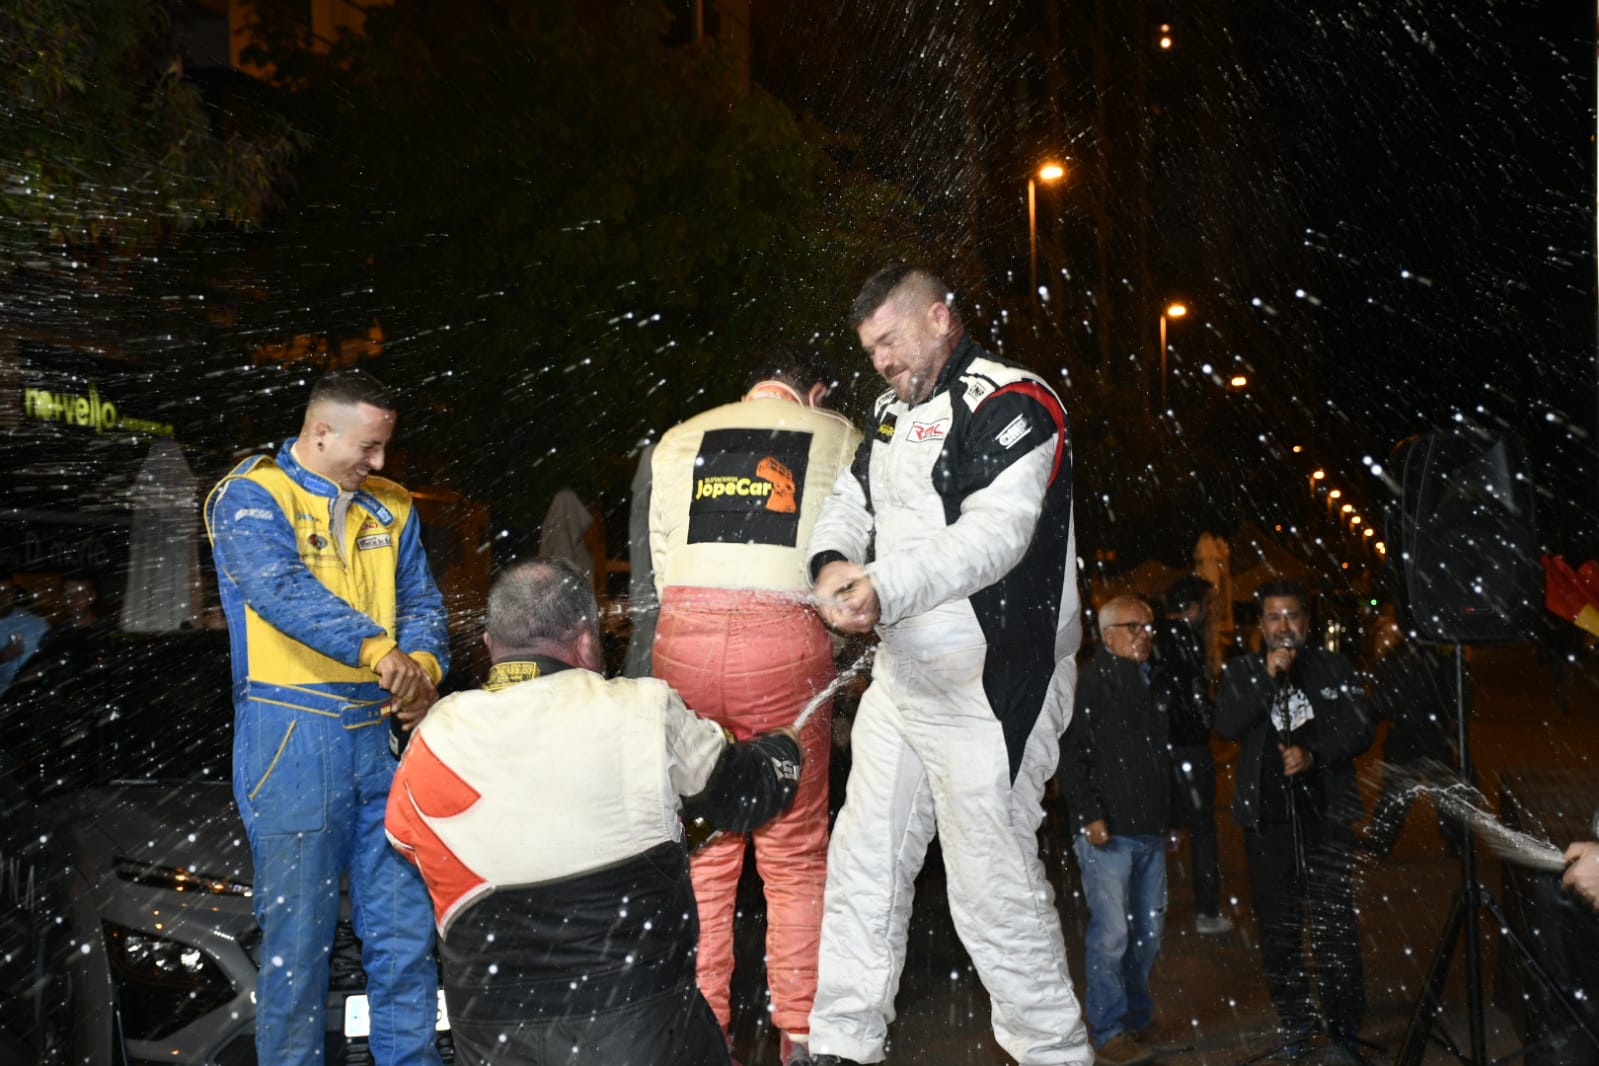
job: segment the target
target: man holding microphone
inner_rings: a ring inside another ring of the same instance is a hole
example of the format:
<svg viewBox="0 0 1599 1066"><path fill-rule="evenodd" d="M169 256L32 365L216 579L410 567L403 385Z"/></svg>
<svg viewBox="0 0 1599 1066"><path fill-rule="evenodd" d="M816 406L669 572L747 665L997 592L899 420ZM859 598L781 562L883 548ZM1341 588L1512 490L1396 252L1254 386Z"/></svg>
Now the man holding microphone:
<svg viewBox="0 0 1599 1066"><path fill-rule="evenodd" d="M1309 618L1306 593L1296 582L1271 580L1256 592L1261 611L1262 651L1231 661L1224 672L1214 725L1220 735L1240 741L1233 818L1243 828L1255 913L1269 988L1290 1050L1314 1034L1320 1022L1333 1042L1326 1061L1350 1061L1364 1011L1363 979L1352 892L1354 828L1361 810L1352 761L1372 743L1372 724L1354 668L1342 655L1307 645ZM1308 911L1321 1011L1313 1009L1301 939Z"/></svg>

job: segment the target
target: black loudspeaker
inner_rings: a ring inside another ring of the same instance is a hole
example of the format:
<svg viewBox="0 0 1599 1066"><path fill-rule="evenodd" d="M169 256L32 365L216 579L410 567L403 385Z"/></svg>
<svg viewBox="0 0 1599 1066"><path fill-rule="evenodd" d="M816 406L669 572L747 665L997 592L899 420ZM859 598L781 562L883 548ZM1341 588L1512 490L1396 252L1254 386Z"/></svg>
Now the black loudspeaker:
<svg viewBox="0 0 1599 1066"><path fill-rule="evenodd" d="M1428 433L1402 441L1395 449L1388 468L1401 494L1388 513L1388 557L1397 569L1401 618L1423 640L1439 643L1504 643L1527 639L1536 623L1543 598L1543 578L1535 529L1535 495L1528 456L1520 441L1511 436L1460 430Z"/></svg>

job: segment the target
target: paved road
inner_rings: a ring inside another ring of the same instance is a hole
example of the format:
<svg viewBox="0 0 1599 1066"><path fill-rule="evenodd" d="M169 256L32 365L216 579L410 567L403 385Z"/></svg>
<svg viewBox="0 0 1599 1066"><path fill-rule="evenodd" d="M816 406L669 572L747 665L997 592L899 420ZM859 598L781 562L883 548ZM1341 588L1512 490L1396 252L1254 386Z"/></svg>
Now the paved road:
<svg viewBox="0 0 1599 1066"><path fill-rule="evenodd" d="M1237 1063L1270 1046L1274 1017L1265 988L1250 909L1241 835L1225 814L1220 819L1223 889L1238 929L1222 937L1196 935L1185 848L1173 857L1167 932L1152 988L1166 1022L1191 1029L1193 1050L1161 1059L1178 1065ZM1459 862L1447 858L1426 800L1414 806L1393 856L1383 863L1366 860L1356 873L1369 1008L1364 1037L1387 1049L1372 1061L1391 1061L1412 1011L1460 877ZM1569 716L1558 711L1549 668L1531 648L1474 648L1471 660L1478 696L1471 741L1487 795L1496 797L1500 772L1512 767L1565 767L1590 769L1599 781L1599 664L1589 662L1569 675ZM992 1043L987 998L950 924L936 847L918 883L910 946L888 1061L894 1064L1004 1064L1013 1061ZM776 1066L776 1037L767 1023L760 955L765 921L754 874L743 885L739 972L735 978L735 1053L746 1066ZM1081 991L1082 942L1087 915L1076 888L1074 862L1054 845L1046 822L1046 862L1056 883L1074 976ZM1458 954L1447 989L1443 1029L1465 1042L1465 967ZM1521 1046L1507 1012L1489 1005L1489 1058L1505 1056ZM1231 795L1232 746L1218 744L1220 810L1227 811ZM1488 992L1492 999L1499 937L1489 928L1481 936ZM1359 764L1367 789L1374 790L1380 744ZM1498 895L1499 863L1485 857L1483 880ZM1427 1063L1455 1061L1440 1048L1428 1052ZM1592 796L1572 796L1573 805L1592 810Z"/></svg>

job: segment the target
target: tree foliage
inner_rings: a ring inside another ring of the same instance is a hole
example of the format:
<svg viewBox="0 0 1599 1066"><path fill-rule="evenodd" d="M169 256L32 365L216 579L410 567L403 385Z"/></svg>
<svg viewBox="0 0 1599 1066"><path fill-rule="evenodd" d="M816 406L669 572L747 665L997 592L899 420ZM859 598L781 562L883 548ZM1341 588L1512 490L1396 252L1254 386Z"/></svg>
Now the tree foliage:
<svg viewBox="0 0 1599 1066"><path fill-rule="evenodd" d="M245 126L210 111L196 85L187 80L171 30L170 0L20 0L0 6L0 244L0 277L59 247L132 246L172 232L212 222L248 224L258 219L297 144L292 130L268 114Z"/></svg>
<svg viewBox="0 0 1599 1066"><path fill-rule="evenodd" d="M297 91L288 107L315 135L293 210L262 250L272 293L251 315L249 328L278 336L362 334L376 319L386 342L372 369L416 396L406 434L414 449L447 454L450 477L518 522L534 521L556 486L570 482L589 495L617 477L636 442L705 406L737 396L748 362L778 336L819 337L851 370L862 363L838 332L846 303L867 270L906 248L910 207L893 187L844 171L830 154L831 134L800 119L743 78L733 57L713 44L685 47L665 44L661 9L649 3L621 2L609 19L587 20L559 0L514 7L507 25L441 37L399 8L371 12L363 35L345 37L324 57L269 46L261 53ZM267 18L261 37L278 36Z"/></svg>

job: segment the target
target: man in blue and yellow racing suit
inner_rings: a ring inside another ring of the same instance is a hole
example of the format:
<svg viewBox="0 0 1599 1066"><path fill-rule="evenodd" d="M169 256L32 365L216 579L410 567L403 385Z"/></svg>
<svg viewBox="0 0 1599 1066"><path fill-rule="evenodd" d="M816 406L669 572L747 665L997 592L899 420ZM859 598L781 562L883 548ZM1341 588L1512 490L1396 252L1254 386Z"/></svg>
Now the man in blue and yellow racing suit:
<svg viewBox="0 0 1599 1066"><path fill-rule="evenodd" d="M235 702L234 793L247 831L254 867L255 914L263 933L256 997L257 1060L279 1066L323 1061L331 949L339 913L341 876L346 875L368 983L371 1052L378 1066L440 1063L434 1043L437 985L430 901L416 870L389 847L382 824L395 764L384 712L390 708L408 730L437 698L436 686L447 667L446 610L428 567L411 498L398 484L377 477L396 417L388 391L367 374L327 374L312 390L300 436L284 443L277 456L246 459L213 489L204 508L231 640Z"/></svg>

